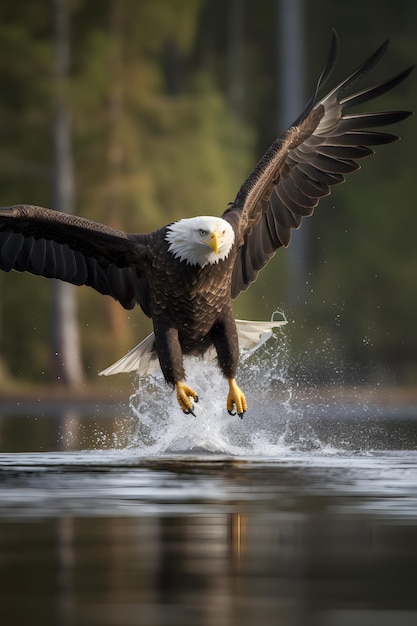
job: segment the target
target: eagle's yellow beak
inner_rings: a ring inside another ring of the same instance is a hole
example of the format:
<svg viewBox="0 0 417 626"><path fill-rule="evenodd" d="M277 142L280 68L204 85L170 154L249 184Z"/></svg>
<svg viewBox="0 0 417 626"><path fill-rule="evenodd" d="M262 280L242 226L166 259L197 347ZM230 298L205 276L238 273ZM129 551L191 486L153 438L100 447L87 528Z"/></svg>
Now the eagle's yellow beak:
<svg viewBox="0 0 417 626"><path fill-rule="evenodd" d="M219 249L219 236L217 232L213 231L205 242L212 250L217 256Z"/></svg>

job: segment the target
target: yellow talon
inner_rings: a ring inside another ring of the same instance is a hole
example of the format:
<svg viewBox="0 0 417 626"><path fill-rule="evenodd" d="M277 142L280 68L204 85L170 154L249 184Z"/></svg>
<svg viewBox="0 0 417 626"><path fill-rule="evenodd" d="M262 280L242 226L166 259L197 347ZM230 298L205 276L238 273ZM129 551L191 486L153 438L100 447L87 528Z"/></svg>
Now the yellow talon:
<svg viewBox="0 0 417 626"><path fill-rule="evenodd" d="M191 414L195 416L193 409L193 405L190 399L190 397L194 399L195 402L198 402L198 396L196 392L191 388L180 381L176 383L176 392L177 400L182 410L185 414Z"/></svg>
<svg viewBox="0 0 417 626"><path fill-rule="evenodd" d="M243 393L236 383L234 378L228 379L229 385L229 392L227 398L227 409L230 415L238 415L242 418L247 409L247 405L245 397ZM235 412L233 411L234 407L237 408Z"/></svg>

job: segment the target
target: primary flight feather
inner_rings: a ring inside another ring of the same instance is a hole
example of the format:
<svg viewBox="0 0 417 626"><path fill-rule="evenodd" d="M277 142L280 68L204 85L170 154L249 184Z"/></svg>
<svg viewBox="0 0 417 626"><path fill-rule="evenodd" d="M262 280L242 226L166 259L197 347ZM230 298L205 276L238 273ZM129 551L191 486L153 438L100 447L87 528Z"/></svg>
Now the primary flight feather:
<svg viewBox="0 0 417 626"><path fill-rule="evenodd" d="M138 305L153 320L154 338L145 345L156 354L166 382L175 387L180 408L186 413L193 413L193 402L198 400L197 393L185 383L183 354L203 354L214 348L220 369L230 384L226 403L228 411L242 416L247 409L245 397L235 380L239 354L238 333L231 302L256 279L259 272L281 246L288 246L292 229L300 227L304 217L311 216L321 197L330 194L331 186L345 181L345 175L360 168L356 160L374 153L370 147L395 141L398 136L374 129L401 121L411 114L406 111L348 114L348 109L382 95L403 81L413 68L409 68L390 79L350 95L346 92L381 59L389 42L384 43L356 70L320 100L318 94L334 67L338 49L338 38L334 32L329 55L312 97L303 112L289 129L272 144L240 189L235 200L220 217L202 216L180 220L148 234L130 234L78 217L35 206L21 205L0 208L0 268L6 271L16 270L59 279L78 285L86 284L103 294L113 296L126 310ZM108 370L123 371L123 366ZM262 324L256 329L262 334Z"/></svg>

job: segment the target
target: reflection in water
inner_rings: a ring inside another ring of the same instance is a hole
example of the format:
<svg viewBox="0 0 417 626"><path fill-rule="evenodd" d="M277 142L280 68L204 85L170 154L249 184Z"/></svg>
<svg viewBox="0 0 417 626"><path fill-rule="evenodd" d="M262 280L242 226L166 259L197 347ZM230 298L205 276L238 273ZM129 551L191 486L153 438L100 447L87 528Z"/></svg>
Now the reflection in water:
<svg viewBox="0 0 417 626"><path fill-rule="evenodd" d="M64 408L55 422L57 430L56 435L56 441L61 443L62 449L79 449L80 429L80 416L76 410L72 408L66 409Z"/></svg>
<svg viewBox="0 0 417 626"><path fill-rule="evenodd" d="M3 623L12 626L28 623L38 626L76 624L136 626L180 624L186 626L275 624L333 626L349 624L412 626L417 618L416 574L417 544L417 454L413 452L378 453L366 456L309 454L295 455L290 451L280 460L235 459L205 455L186 458L178 456L144 460L127 451L96 453L10 454L0 456L0 599Z"/></svg>

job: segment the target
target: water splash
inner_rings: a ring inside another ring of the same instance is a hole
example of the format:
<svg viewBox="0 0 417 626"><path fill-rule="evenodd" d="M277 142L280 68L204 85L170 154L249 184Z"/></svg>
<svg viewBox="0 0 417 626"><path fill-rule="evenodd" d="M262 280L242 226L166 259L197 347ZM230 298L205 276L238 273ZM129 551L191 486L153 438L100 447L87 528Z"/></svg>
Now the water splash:
<svg viewBox="0 0 417 626"><path fill-rule="evenodd" d="M193 358L186 361L189 383L198 392L200 400L195 406L195 416L185 416L177 406L174 393L169 391L160 373L138 381L137 391L130 397L130 407L136 419L136 424L131 433L129 446L146 455L203 451L211 453L275 457L291 451L322 450L326 445L331 454L332 447L322 442L313 427L304 420L304 411L294 401L294 386L288 375L288 351L284 332L278 330L260 349L249 355L242 354L238 375L239 383L245 391L249 409L243 420L228 414L225 407L227 392L227 383L220 373L216 364Z"/></svg>

